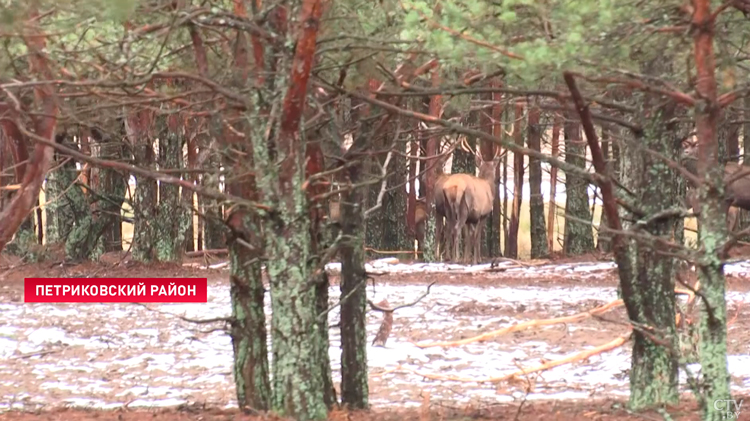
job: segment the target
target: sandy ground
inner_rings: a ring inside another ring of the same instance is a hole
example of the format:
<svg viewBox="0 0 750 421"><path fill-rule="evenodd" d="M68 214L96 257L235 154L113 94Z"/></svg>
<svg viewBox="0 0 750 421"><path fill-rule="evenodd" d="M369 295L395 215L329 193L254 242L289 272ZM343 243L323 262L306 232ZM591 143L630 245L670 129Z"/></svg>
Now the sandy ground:
<svg viewBox="0 0 750 421"><path fill-rule="evenodd" d="M522 420L554 416L561 419L631 419L620 407L628 395L629 343L605 353L511 381L479 383L483 379L501 376L610 342L625 332L623 308L580 322L531 329L461 346L419 348L414 344L463 339L528 320L567 316L605 304L616 298L616 273L612 262L590 260L562 263L506 261L471 267L456 265L395 264L386 261L370 262L368 269L377 281L367 289L368 298L376 302L387 299L391 306L414 301L434 282L429 295L415 305L396 312L391 335L385 347L368 347L371 403L376 412L354 416L347 419L389 419L387 414L397 411L402 419L424 419L423 409L429 406L435 419L456 416L513 418L525 401ZM182 266L113 265L118 259L106 263L64 267L57 265L24 265L0 260L0 403L1 420L24 419L18 411L46 410L44 419L91 419L114 414L88 411L82 408L116 409L119 420L146 410L156 419L232 419L236 405L231 373L232 346L222 324L195 325L177 317L208 318L227 316L230 312L227 275L220 263L216 269L199 268L199 258ZM197 276L209 278L209 302L196 304L24 304L22 286L24 276L92 276L100 277L155 276ZM750 262L728 265L729 363L734 394L750 396L750 318L742 308L750 296ZM330 355L336 383L340 377L339 329L332 326ZM383 318L379 312L368 312L368 343L372 340ZM331 264L331 305L338 300L337 266ZM698 419L688 403L672 415L678 419ZM329 313L331 326L338 324L338 310ZM57 408L74 406L79 409L60 412ZM687 370L697 371L700 366L688 365ZM159 406L172 408L153 413ZM686 373L681 369L681 381L685 383Z"/></svg>

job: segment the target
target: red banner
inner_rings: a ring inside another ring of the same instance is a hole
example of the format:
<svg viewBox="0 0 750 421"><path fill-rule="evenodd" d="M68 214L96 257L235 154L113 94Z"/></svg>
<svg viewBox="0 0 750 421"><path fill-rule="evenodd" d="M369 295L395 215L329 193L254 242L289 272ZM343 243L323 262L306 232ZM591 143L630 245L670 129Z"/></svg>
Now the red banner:
<svg viewBox="0 0 750 421"><path fill-rule="evenodd" d="M207 278L24 278L24 302L31 303L94 302L103 303L140 302L203 303L207 302Z"/></svg>

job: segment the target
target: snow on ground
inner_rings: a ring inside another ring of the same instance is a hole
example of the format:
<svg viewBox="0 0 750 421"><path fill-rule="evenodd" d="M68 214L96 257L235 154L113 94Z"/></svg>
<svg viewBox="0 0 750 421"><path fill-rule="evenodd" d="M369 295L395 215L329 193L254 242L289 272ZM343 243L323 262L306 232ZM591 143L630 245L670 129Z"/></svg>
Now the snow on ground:
<svg viewBox="0 0 750 421"><path fill-rule="evenodd" d="M108 408L123 406L171 406L199 401L224 407L236 406L232 376L232 345L227 334L208 325L195 326L174 316L202 319L227 317L230 310L228 285L209 285L208 303L138 305L134 304L30 304L6 302L0 304L0 405L0 410L57 405L89 406ZM385 347L367 347L373 405L418 406L420 390L430 390L433 400L508 402L522 395L521 391L497 389L498 385L429 380L417 375L393 371L400 367L427 373L480 379L501 376L538 363L542 359L557 359L592 346L585 344L566 349L552 341L508 337L456 347L419 349L410 340L440 340L464 338L534 318L570 315L617 298L614 287L482 287L437 284L423 301L396 312L392 333ZM529 398L564 399L627 395L630 348L626 345L580 363L561 366L543 373ZM547 273L593 276L614 267L612 263L599 263L518 267L512 262L503 262L505 276L514 271L522 278ZM368 270L383 272L476 272L488 269L488 265L468 266L440 264L390 264L383 260L369 263ZM368 298L376 302L386 298L391 305L411 302L424 293L425 285L389 285L385 282L367 288ZM728 356L734 391L750 392L750 348L744 354ZM596 327L572 324L567 327L568 335L577 331L603 343L616 338L617 334L599 332ZM340 330L332 327L330 355L336 383L340 377ZM383 317L380 313L368 312L368 345L372 342ZM731 308L750 298L750 293L730 291L726 297ZM750 261L726 265L727 273L750 272ZM332 326L340 321L337 307L328 314ZM332 305L339 295L338 286L331 288ZM567 336L558 325L556 335ZM267 297L267 315L271 314L270 301ZM461 312L464 305L472 311Z"/></svg>

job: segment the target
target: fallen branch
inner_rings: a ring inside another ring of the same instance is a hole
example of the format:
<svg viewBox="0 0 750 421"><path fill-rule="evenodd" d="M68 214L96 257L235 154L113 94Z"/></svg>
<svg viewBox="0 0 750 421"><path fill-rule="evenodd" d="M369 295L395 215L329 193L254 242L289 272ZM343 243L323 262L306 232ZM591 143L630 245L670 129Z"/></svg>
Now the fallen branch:
<svg viewBox="0 0 750 421"><path fill-rule="evenodd" d="M516 377L542 371L548 370L558 366L588 359L593 356L606 352L621 346L626 343L630 335L630 331L612 341L595 348L577 353L557 360L548 361L540 365L520 370L504 376L481 379L470 378L437 374L422 373L412 369L400 366L393 371L401 370L410 372L423 377L434 380L440 380L476 383L485 383L489 382L496 383L510 380ZM386 373L378 373L381 375Z"/></svg>
<svg viewBox="0 0 750 421"><path fill-rule="evenodd" d="M524 330L531 327L537 327L576 322L583 320L610 310L623 305L623 300L619 299L598 307L588 311L569 316L547 319L527 321L469 338L457 341L435 342L426 344L412 343L419 348L440 347L451 347L469 344L470 343L483 341L494 337L513 332Z"/></svg>

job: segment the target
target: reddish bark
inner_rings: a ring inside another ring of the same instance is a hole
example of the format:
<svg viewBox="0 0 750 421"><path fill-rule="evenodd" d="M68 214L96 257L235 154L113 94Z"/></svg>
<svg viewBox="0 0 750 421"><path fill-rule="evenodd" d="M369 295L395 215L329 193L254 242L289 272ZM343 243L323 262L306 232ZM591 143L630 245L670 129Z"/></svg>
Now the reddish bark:
<svg viewBox="0 0 750 421"><path fill-rule="evenodd" d="M54 151L50 146L37 142L30 160L24 172L20 188L14 196L11 202L0 214L0 252L10 240L39 199L40 189L53 158ZM35 119L35 133L41 137L53 142L59 110L56 94L51 85L37 85L34 89L35 100L41 106L42 114ZM46 46L46 39L35 26L36 19L39 15L33 6L27 24L30 28L30 34L24 36L24 41L29 51L29 62L31 72L47 80L53 79L52 74L48 66L46 57L42 53Z"/></svg>
<svg viewBox="0 0 750 421"><path fill-rule="evenodd" d="M15 179L16 183L21 183L24 176L29 156L27 146L24 137L20 131L15 121L18 116L17 112L6 103L0 103L0 125L4 130L15 166L14 165Z"/></svg>
<svg viewBox="0 0 750 421"><path fill-rule="evenodd" d="M253 172L246 169L253 166L253 155L252 142L242 136L242 130L238 131L224 124L222 132L225 144L234 146L235 150L246 152L245 159L237 159L233 166L233 182L227 185L227 191L231 194L255 201L259 197L256 185L255 176ZM246 38L244 32L238 31L234 54L233 68L235 72L235 85L239 87L246 85L249 74L249 63ZM226 216L228 224L235 233L241 233L246 240L250 238L243 220L246 212L236 211ZM247 12L243 0L234 0L234 14L243 17L247 17ZM228 112L228 120L232 125L241 120L240 110L233 109Z"/></svg>
<svg viewBox="0 0 750 421"><path fill-rule="evenodd" d="M500 137L502 132L501 118L503 110L503 106L501 102L502 98L502 93L496 92L491 94L493 104L490 110L490 116L491 118L486 127L484 122L482 124L482 128L487 127L483 131L487 131L496 137ZM493 142L483 140L480 147L483 160L488 160L492 159L498 146ZM502 87L502 83L494 78L489 85L493 88L498 88Z"/></svg>
<svg viewBox="0 0 750 421"><path fill-rule="evenodd" d="M307 91L308 82L315 54L319 23L323 8L322 0L305 0L302 5L301 18L302 26L297 43L291 69L291 75L287 92L283 102L280 132L278 139L278 149L283 152L283 159L280 165L280 182L282 194L291 192L295 168L296 151L299 149L298 134L302 111L304 107Z"/></svg>
<svg viewBox="0 0 750 421"><path fill-rule="evenodd" d="M208 75L208 64L206 51L205 46L198 30L195 26L191 24L188 27L192 42L194 50L196 60L196 64L198 69L199 74L204 77Z"/></svg>

